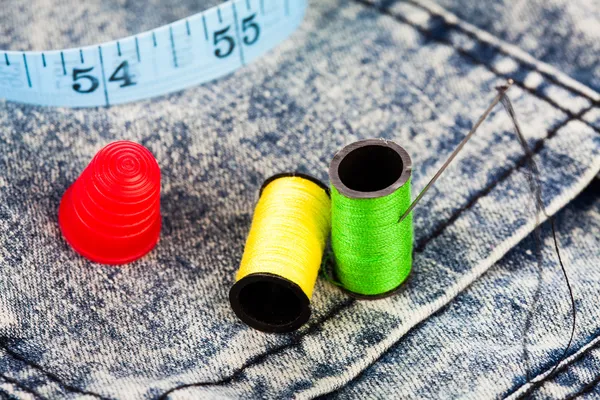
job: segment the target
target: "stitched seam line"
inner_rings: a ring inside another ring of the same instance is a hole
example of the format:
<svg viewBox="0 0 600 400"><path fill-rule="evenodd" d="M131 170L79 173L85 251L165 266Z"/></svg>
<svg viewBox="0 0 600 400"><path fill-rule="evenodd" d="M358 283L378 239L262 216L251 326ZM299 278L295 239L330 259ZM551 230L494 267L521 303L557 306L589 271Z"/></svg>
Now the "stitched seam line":
<svg viewBox="0 0 600 400"><path fill-rule="evenodd" d="M592 351L600 347L600 341L599 341L584 351L576 355L573 359L557 368L553 374L549 375L538 381L533 382L531 386L525 391L517 397L519 399L528 397L533 391L541 388L545 383L558 376L559 373L572 366L586 356ZM510 396L520 390L524 385L521 385L508 393L503 397L505 398ZM585 344L580 347L584 347L591 342L600 338L600 336L596 336Z"/></svg>
<svg viewBox="0 0 600 400"><path fill-rule="evenodd" d="M25 386L17 380L6 376L7 375L1 374L0 373L0 378L7 382L8 383L13 385L22 391L30 394L37 398L46 399L45 397L40 394L36 391Z"/></svg>
<svg viewBox="0 0 600 400"><path fill-rule="evenodd" d="M555 85L563 88L588 100L596 106L600 105L600 100L596 100L591 97L577 88L569 85L558 80L555 75L542 71L534 64L528 61L517 58L517 56L510 53L501 46L495 43L486 41L475 33L465 29L462 25L447 21L444 16L436 12L413 0L403 0L403 2L410 4L425 11L432 16L438 17L442 18L447 25L459 31L474 40L492 47L502 54L512 59L531 71L538 72ZM390 5L398 3L397 1L386 6L388 9Z"/></svg>
<svg viewBox="0 0 600 400"><path fill-rule="evenodd" d="M78 393L95 397L99 399L106 400L111 400L99 394L81 389L80 389L62 381L58 376L51 372L47 371L42 367L36 363L26 359L24 357L10 349L5 343L0 343L0 346L2 348L13 358L39 371L45 375L48 379L58 384L63 388L68 391ZM5 338L0 338L0 342L7 340Z"/></svg>
<svg viewBox="0 0 600 400"><path fill-rule="evenodd" d="M515 84L535 97L546 102L570 117L574 116L583 123L587 125L595 131L600 134L600 129L589 122L580 118L581 110L576 114L560 105L553 100L547 97L533 89L527 87L520 81L511 75L502 73L479 58L463 49L456 46L446 38L436 36L424 28L413 23L401 15L392 13L389 9L383 8L366 0L353 0L353 1L366 7L374 9L383 15L389 16L398 22L403 23L414 28L425 37L429 39L446 45L451 48L464 57L470 60L474 63L483 67L498 77L505 79L513 79ZM452 27L444 21L448 28ZM591 107L594 107L593 102Z"/></svg>
<svg viewBox="0 0 600 400"><path fill-rule="evenodd" d="M242 366L236 370L230 375L217 381L212 381L182 384L168 390L158 397L158 400L165 400L170 395L176 391L191 387L212 386L216 386L230 383L243 375L244 371L248 368L266 361L269 357L277 354L300 343L303 338L311 334L319 329L321 324L334 317L341 312L354 304L357 301L351 298L335 306L329 313L325 314L322 318L311 325L303 334L294 336L288 343L275 347L263 353L253 357Z"/></svg>
<svg viewBox="0 0 600 400"><path fill-rule="evenodd" d="M442 234L446 228L453 224L460 216L463 212L473 207L479 199L488 195L494 188L498 184L504 181L510 177L514 171L524 166L530 158L528 155L522 155L513 166L507 169L494 181L483 189L470 199L468 203L461 207L447 220L441 225L430 235L415 245L415 252L423 252L428 243ZM588 112L591 107L583 110L579 113L566 119L551 129L545 138L538 140L535 144L532 150L532 155L537 155L545 146L546 141L556 136L559 130L570 122L578 118Z"/></svg>
<svg viewBox="0 0 600 400"><path fill-rule="evenodd" d="M532 390L538 388L549 379L555 377L562 371L579 361L593 350L600 346L600 342L599 342L579 354L568 363L562 365L552 374L539 381L525 392L518 396L518 399L524 398L528 398ZM398 340L376 360L364 369L354 378L344 385L330 392L320 395L319 398L323 398L330 394L336 393L350 385L364 375L370 367L377 363L378 360L386 354L395 349L399 342ZM523 386L521 386L502 396L502 398L506 398L519 390ZM580 347L584 347L589 343L597 338L596 337ZM411 331L418 327L420 323L411 328Z"/></svg>

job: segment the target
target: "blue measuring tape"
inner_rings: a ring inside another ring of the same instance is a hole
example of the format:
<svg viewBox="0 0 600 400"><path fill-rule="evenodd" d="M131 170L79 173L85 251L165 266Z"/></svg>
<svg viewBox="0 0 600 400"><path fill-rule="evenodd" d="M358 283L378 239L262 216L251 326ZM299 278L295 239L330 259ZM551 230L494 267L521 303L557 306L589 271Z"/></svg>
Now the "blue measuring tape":
<svg viewBox="0 0 600 400"><path fill-rule="evenodd" d="M288 37L299 25L303 19L308 0L232 0L193 16L153 30L119 40L86 47L42 52L20 52L10 51L0 52L0 97L12 101L37 105L75 107L93 107L120 104L162 95L206 82L228 74L259 57Z"/></svg>

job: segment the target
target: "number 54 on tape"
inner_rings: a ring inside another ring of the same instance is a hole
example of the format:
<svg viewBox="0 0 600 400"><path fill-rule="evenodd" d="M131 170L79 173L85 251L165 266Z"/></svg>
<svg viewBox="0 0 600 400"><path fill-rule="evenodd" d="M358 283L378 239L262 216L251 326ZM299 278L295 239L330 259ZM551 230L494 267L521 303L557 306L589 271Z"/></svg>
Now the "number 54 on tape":
<svg viewBox="0 0 600 400"><path fill-rule="evenodd" d="M79 48L41 52L24 52L6 51L0 59L0 97L13 101L37 105L77 107L93 107L124 103L154 97L212 80L227 74L262 55L290 35L302 21L308 0L231 0L206 11L148 32L111 42Z"/></svg>

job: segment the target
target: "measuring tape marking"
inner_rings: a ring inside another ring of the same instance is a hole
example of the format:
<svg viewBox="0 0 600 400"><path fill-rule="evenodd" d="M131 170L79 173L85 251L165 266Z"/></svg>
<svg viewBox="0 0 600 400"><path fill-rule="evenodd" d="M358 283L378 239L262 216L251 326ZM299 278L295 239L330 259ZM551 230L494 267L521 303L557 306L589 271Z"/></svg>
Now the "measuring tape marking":
<svg viewBox="0 0 600 400"><path fill-rule="evenodd" d="M308 0L231 0L225 3L189 17L149 31L125 38L101 44L63 50L22 52L4 51L4 63L0 63L0 97L8 100L38 105L77 107L106 106L140 100L176 91L224 76L259 57L290 35L302 21Z"/></svg>
<svg viewBox="0 0 600 400"><path fill-rule="evenodd" d="M104 94L105 98L106 106L110 106L109 100L108 91L106 83L106 77L103 59L102 52L102 47L98 45L99 59L100 59L101 71L103 83ZM64 64L64 59L63 61L63 66ZM75 77L75 72L74 75Z"/></svg>
<svg viewBox="0 0 600 400"><path fill-rule="evenodd" d="M239 27L237 13L235 5L235 3L232 3L232 8L234 17L235 29L237 41L238 43L242 43L241 39L240 38ZM240 60L242 65L245 65L243 46L239 44L238 48L240 53Z"/></svg>

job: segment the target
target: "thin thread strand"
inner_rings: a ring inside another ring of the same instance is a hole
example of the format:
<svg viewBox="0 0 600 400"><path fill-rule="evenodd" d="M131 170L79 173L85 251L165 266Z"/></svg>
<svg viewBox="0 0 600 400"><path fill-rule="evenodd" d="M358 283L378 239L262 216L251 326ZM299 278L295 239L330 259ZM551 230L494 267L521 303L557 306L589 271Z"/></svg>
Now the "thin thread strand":
<svg viewBox="0 0 600 400"><path fill-rule="evenodd" d="M550 221L554 247L561 270L564 276L570 299L572 321L569 340L561 356L554 365L547 377L551 377L566 357L573 341L576 328L576 306L572 287L565 267L560 252L554 217L550 217L547 213L542 198L542 193L539 169L534 159L533 154L522 132L510 99L503 93L501 101L513 124L514 130L520 144L526 154L528 171L527 176L528 183L533 194L536 210L536 227L534 231L534 236L536 240L536 249L538 264L538 268L541 274L543 259L541 249L542 245L539 221L540 214L546 216ZM523 335L523 340L524 352L526 363L526 372L528 383L533 383L533 386L527 391L530 392L540 381L531 381L529 374L529 357L525 347L527 334L531 326L531 317L536 307L540 285L538 280L538 286L527 318Z"/></svg>

